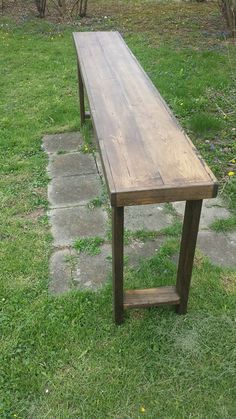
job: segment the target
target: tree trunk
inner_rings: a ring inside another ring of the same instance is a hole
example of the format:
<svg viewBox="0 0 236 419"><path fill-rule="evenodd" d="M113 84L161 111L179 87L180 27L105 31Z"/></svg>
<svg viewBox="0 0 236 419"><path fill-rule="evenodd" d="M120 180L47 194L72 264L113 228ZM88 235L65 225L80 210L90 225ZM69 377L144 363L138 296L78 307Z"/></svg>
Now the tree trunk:
<svg viewBox="0 0 236 419"><path fill-rule="evenodd" d="M39 13L40 18L41 18L45 17L46 1L47 0L35 0L36 6Z"/></svg>
<svg viewBox="0 0 236 419"><path fill-rule="evenodd" d="M219 0L219 4L222 14L224 17L226 21L228 27L232 32L233 36L235 36L236 34L236 0Z"/></svg>
<svg viewBox="0 0 236 419"><path fill-rule="evenodd" d="M61 14L64 15L65 15L66 11L66 0L58 0L58 4L60 8Z"/></svg>
<svg viewBox="0 0 236 419"><path fill-rule="evenodd" d="M80 17L84 17L86 16L87 8L87 4L88 0L80 0L79 15Z"/></svg>

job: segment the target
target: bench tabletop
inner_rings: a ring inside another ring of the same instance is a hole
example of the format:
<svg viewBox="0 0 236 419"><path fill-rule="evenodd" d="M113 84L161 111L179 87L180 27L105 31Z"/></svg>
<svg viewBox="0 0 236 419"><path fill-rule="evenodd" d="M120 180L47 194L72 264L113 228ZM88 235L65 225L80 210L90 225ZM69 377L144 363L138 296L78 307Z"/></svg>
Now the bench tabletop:
<svg viewBox="0 0 236 419"><path fill-rule="evenodd" d="M171 201L210 198L215 196L217 192L217 183L213 174L198 154L197 150L179 125L169 108L155 87L125 43L118 32L81 32L73 34L78 57L79 66L88 98L92 119L98 142L110 195L112 205L118 206Z"/></svg>

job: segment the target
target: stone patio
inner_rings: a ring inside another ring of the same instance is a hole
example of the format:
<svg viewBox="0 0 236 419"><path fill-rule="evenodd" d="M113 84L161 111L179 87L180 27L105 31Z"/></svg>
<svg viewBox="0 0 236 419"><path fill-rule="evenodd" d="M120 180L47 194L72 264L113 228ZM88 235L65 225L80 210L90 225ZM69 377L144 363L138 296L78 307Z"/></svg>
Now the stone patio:
<svg viewBox="0 0 236 419"><path fill-rule="evenodd" d="M103 189L103 178L101 162L98 155L85 154L80 151L84 140L79 133L67 133L63 134L47 135L43 138L43 148L49 157L48 172L51 179L48 188L48 197L50 208L48 213L50 221L54 248L50 261L50 279L49 289L52 294L57 295L64 293L74 288L87 289L97 289L111 276L111 245L107 239L107 234L110 227L109 218L105 206L92 208L90 203L101 196ZM220 199L204 200L197 246L216 265L236 268L236 233L226 234L213 232L209 227L217 218L228 218L230 214ZM167 211L165 205L156 205L136 206L125 208L125 228L133 232L138 230L153 231L158 231L172 224L176 218L173 214ZM163 235L154 240L145 242L133 241L129 246L125 246L125 252L130 267L138 266L140 259L149 258L158 250L165 240ZM78 254L72 246L76 239L98 236L104 239L104 243L101 247L101 253L93 256L83 253ZM183 217L184 209L184 202L173 203L173 207L179 220Z"/></svg>

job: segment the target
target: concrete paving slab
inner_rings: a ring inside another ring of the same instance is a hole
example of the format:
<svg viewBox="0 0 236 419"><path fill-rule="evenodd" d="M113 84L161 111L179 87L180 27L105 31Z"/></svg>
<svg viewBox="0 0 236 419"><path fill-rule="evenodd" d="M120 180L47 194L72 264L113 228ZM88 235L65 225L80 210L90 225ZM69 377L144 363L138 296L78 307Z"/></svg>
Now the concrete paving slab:
<svg viewBox="0 0 236 419"><path fill-rule="evenodd" d="M77 132L72 132L68 133L63 133L59 134L47 135L43 137L43 142L42 149L48 153L66 152L78 151L79 145L80 147L83 143L83 139L81 134Z"/></svg>
<svg viewBox="0 0 236 419"><path fill-rule="evenodd" d="M218 233L210 231L200 231L198 237L197 246L202 250L205 255L209 257L213 264L224 267L229 267L236 268L236 242L231 239L226 235L222 233Z"/></svg>
<svg viewBox="0 0 236 419"><path fill-rule="evenodd" d="M137 267L141 261L153 257L155 254L160 248L165 241L166 240L163 236L152 241L143 242L139 241L133 241L129 246L125 246L124 251L124 255L128 257L128 261L127 266L130 267Z"/></svg>
<svg viewBox="0 0 236 419"><path fill-rule="evenodd" d="M108 279L111 274L112 270L112 264L110 258L108 258L111 254L111 245L105 243L101 248L101 253L95 256L91 256L85 253L80 253L78 259L77 265L72 272L72 277L75 284L81 289L97 289L101 287Z"/></svg>
<svg viewBox="0 0 236 419"><path fill-rule="evenodd" d="M50 275L49 292L54 295L60 295L70 290L72 283L72 274L70 265L67 260L67 259L71 257L71 253L70 249L65 249L63 250L58 250L51 256L50 261Z"/></svg>
<svg viewBox="0 0 236 419"><path fill-rule="evenodd" d="M228 237L231 243L235 243L236 245L236 231L229 233L227 233L227 237Z"/></svg>
<svg viewBox="0 0 236 419"><path fill-rule="evenodd" d="M89 154L79 153L72 153L70 154L54 155L50 155L49 159L48 172L50 177L63 177L75 175L89 174L93 174L97 173L97 168L93 156Z"/></svg>
<svg viewBox="0 0 236 419"><path fill-rule="evenodd" d="M106 232L107 222L107 214L102 208L98 208L90 209L86 206L79 206L79 207L55 209L49 211L49 218L55 247L69 246L79 237L88 237L97 236L104 237Z"/></svg>
<svg viewBox="0 0 236 419"><path fill-rule="evenodd" d="M222 200L218 197L216 198L203 200L202 212L201 216L200 225L200 229L203 230L209 228L209 227L212 223L218 219L223 218L227 218L230 216L230 212L224 207L224 204ZM184 215L185 204L184 200L180 202L176 202L172 203L173 206L179 215L182 216Z"/></svg>
<svg viewBox="0 0 236 419"><path fill-rule="evenodd" d="M48 187L48 198L49 202L53 208L65 207L79 205L85 205L89 203L93 199L101 195L102 189L101 180L99 175L93 174L89 174L85 175L66 177L58 177L53 179L50 183Z"/></svg>
<svg viewBox="0 0 236 419"><path fill-rule="evenodd" d="M159 204L155 205L147 205L127 207L125 209L125 228L131 231L143 230L152 231L158 231L172 224L173 220L172 216L166 213L164 205Z"/></svg>
<svg viewBox="0 0 236 419"><path fill-rule="evenodd" d="M112 251L111 244L105 244L101 246L101 253L95 256L91 256L81 252L78 256L78 262L72 272L72 277L78 287L82 289L97 289L103 285L112 274ZM165 239L162 238L144 243L136 241L131 244L132 245L125 246L124 255L128 257L127 267L137 267L141 261L151 257L159 250Z"/></svg>

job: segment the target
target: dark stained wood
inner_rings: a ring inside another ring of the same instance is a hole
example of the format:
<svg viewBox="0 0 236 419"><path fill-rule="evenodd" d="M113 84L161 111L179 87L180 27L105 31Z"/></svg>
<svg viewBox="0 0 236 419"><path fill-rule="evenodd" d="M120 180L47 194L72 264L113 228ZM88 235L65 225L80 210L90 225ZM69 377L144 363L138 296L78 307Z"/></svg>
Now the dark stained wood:
<svg viewBox="0 0 236 419"><path fill-rule="evenodd" d="M175 305L180 303L180 298L176 290L176 286L167 286L163 287L153 288L146 289L126 290L124 294L124 309L130 308L149 307L153 306L166 305Z"/></svg>
<svg viewBox="0 0 236 419"><path fill-rule="evenodd" d="M73 34L84 84L86 89L94 128L97 136L112 205L119 206L168 201L210 198L216 195L216 179L199 155L196 149L181 128L165 102L122 39L118 32L82 32Z"/></svg>
<svg viewBox="0 0 236 419"><path fill-rule="evenodd" d="M122 324L124 308L146 307L167 304L176 305L178 313L182 314L186 313L193 263L202 203L202 199L216 197L218 187L216 179L176 120L171 111L120 36L117 32L82 32L73 34L78 57L78 70L81 124L88 118L84 104L84 86L87 93L92 121L97 138L105 176L109 191L112 208L113 301L114 309L114 319L117 324ZM176 201L187 200L186 205L176 286L161 287L152 289L134 290L123 291L123 258L124 206Z"/></svg>
<svg viewBox="0 0 236 419"><path fill-rule="evenodd" d="M79 92L80 113L81 126L83 126L86 117L85 110L84 90L83 82L80 68L79 61L77 61L78 76Z"/></svg>
<svg viewBox="0 0 236 419"><path fill-rule="evenodd" d="M177 312L180 314L185 314L187 311L187 305L190 286L194 256L197 238L199 224L201 212L202 204L201 199L196 201L187 201L186 203L182 237L177 277L177 281L176 288L178 293L180 297L180 303L177 308Z"/></svg>
<svg viewBox="0 0 236 419"><path fill-rule="evenodd" d="M123 251L124 253L123 246L124 218L124 208L122 207L117 208L113 207L112 210L112 258L113 280L113 306L114 320L116 324L121 324L123 321Z"/></svg>
<svg viewBox="0 0 236 419"><path fill-rule="evenodd" d="M111 194L111 205L117 206L136 205L151 204L167 202L173 202L178 201L185 200L184 197L188 194L190 200L211 198L217 196L217 188L213 192L210 189L211 184L195 184L194 187L190 186L179 188L178 187L169 189L164 187L159 187L159 189L147 190L131 190L117 194Z"/></svg>

